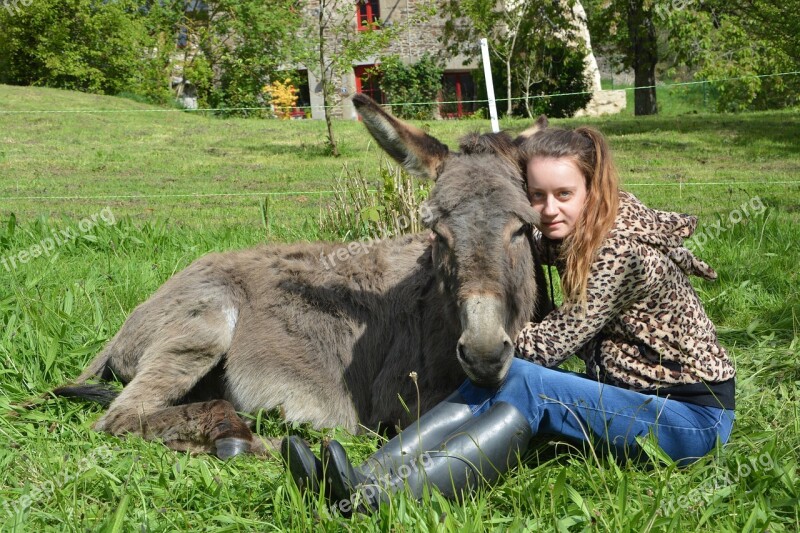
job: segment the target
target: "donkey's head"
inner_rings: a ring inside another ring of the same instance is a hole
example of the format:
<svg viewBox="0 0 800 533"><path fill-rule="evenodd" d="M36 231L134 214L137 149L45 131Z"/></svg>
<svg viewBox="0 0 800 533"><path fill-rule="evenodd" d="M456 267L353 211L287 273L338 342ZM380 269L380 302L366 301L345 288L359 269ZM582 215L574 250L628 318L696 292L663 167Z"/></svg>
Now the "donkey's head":
<svg viewBox="0 0 800 533"><path fill-rule="evenodd" d="M456 307L462 328L456 356L470 380L480 386L493 387L499 385L505 377L514 355L514 346L512 337L533 314L537 296L535 266L529 229L538 219L528 200L515 141L505 134L471 135L462 140L459 153L453 153L442 143L420 130L389 115L370 99L362 95L354 95L353 101L369 131L384 150L412 174L436 181L427 203L424 222L432 232L432 255L439 285ZM522 134L527 137L546 126L546 119L540 119L536 126Z"/></svg>

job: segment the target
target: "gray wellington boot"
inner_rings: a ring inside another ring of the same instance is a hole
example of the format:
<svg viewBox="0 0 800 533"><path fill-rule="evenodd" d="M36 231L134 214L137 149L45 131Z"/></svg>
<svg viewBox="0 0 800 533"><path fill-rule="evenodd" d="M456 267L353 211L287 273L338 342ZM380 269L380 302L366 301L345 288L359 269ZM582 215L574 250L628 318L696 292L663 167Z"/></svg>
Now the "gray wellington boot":
<svg viewBox="0 0 800 533"><path fill-rule="evenodd" d="M382 502L387 502L391 494L407 488L413 497L420 499L426 487L436 487L446 498L457 499L482 485L491 484L516 463L518 455L526 449L532 436L530 425L522 413L508 403L498 402L482 415L474 418L450 434L436 451L421 452L417 461L401 465L393 475L372 476L356 485L349 485L349 479L332 480L334 485L344 485L344 492L338 491L332 494L337 500L330 503L346 512L346 508L355 509L376 508ZM333 459L328 457L329 462L344 462L334 448ZM346 469L340 467L328 472L328 477L335 473Z"/></svg>
<svg viewBox="0 0 800 533"><path fill-rule="evenodd" d="M329 489L334 499L346 498L351 488L370 479L392 477L401 466L414 462L422 451L438 448L447 436L473 418L471 410L459 393L455 391L388 442L358 467L352 466L338 442L334 441L322 446L321 454L324 463L326 457L331 458L325 465L324 471L332 470L326 476Z"/></svg>
<svg viewBox="0 0 800 533"><path fill-rule="evenodd" d="M448 435L473 417L471 409L464 401L459 392L455 391L407 427L383 446L355 470L359 473L369 475L379 470L383 473L383 470L394 469L413 460L423 451L431 449L441 444Z"/></svg>
<svg viewBox="0 0 800 533"><path fill-rule="evenodd" d="M322 467L321 463L302 439L295 435L284 437L281 444L281 454L292 477L297 487L302 491L308 490L314 493L318 493L320 488L320 482L322 479Z"/></svg>

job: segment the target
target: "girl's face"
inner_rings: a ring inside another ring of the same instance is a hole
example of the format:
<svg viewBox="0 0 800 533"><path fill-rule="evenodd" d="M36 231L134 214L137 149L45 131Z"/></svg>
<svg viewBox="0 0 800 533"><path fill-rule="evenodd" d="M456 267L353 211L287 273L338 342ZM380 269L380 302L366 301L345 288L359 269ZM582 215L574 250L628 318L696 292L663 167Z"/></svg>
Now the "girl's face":
<svg viewBox="0 0 800 533"><path fill-rule="evenodd" d="M584 177L571 159L563 158L534 157L528 162L527 173L528 194L532 207L540 214L540 223L538 227L545 237L555 240L560 240L571 234L583 210L587 195Z"/></svg>

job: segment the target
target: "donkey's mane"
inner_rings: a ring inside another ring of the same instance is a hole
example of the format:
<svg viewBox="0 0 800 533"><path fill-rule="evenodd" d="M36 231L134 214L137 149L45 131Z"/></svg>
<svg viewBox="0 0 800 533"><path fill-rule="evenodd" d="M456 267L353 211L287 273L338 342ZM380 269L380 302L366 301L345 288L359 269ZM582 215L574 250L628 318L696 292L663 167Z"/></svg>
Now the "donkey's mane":
<svg viewBox="0 0 800 533"><path fill-rule="evenodd" d="M483 133L473 132L462 137L459 142L459 147L462 153L470 155L484 154L491 155L496 155L505 159L513 165L518 164L518 148L511 137L506 132L492 133Z"/></svg>

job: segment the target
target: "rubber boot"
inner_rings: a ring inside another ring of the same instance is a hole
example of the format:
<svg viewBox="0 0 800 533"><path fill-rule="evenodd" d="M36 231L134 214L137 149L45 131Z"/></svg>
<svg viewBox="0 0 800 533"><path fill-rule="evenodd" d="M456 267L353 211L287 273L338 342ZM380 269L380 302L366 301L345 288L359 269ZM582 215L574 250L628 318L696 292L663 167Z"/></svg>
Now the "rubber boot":
<svg viewBox="0 0 800 533"><path fill-rule="evenodd" d="M421 451L438 446L449 433L473 417L471 411L460 394L456 391L439 403L387 443L361 466L354 468L347 462L349 469L347 473L342 474L353 480L354 485L366 479L374 473L384 476L403 464L414 460ZM290 436L283 439L281 446L281 453L297 486L302 489L318 492L323 475L322 465L303 440L296 436Z"/></svg>
<svg viewBox="0 0 800 533"><path fill-rule="evenodd" d="M336 470L327 475L328 488L335 499L343 495L354 486L372 479L393 476L401 466L415 461L422 451L437 448L448 435L473 418L471 409L464 401L460 394L456 391L439 403L383 446L360 466L354 468L347 459L346 454L340 444L335 441L322 445L321 457L332 455L336 458L325 466L325 472L329 468Z"/></svg>
<svg viewBox="0 0 800 533"><path fill-rule="evenodd" d="M281 454L294 481L297 486L301 491L308 490L314 493L318 493L320 489L320 482L323 478L322 471L322 465L320 461L313 453L305 442L298 436L293 435L283 438L281 445Z"/></svg>
<svg viewBox="0 0 800 533"><path fill-rule="evenodd" d="M348 515L347 509L364 511L370 509L376 509L381 502L388 502L392 494L407 487L411 495L417 499L421 498L426 487L436 488L447 498L458 499L482 485L491 484L516 463L518 455L526 449L532 436L532 431L526 417L513 406L505 402L497 402L485 413L453 431L436 450L421 453L416 461L402 465L391 475L373 476L356 484L352 484L353 478L342 476L337 479L337 473L352 471L342 448L334 440L328 447L324 458L328 463L327 477L331 480L332 505Z"/></svg>

